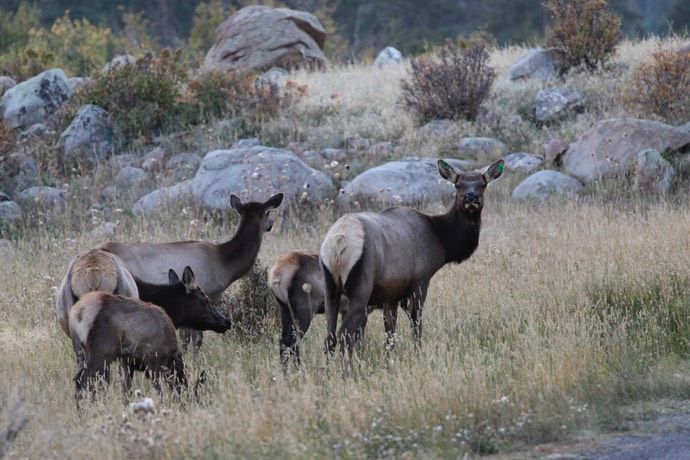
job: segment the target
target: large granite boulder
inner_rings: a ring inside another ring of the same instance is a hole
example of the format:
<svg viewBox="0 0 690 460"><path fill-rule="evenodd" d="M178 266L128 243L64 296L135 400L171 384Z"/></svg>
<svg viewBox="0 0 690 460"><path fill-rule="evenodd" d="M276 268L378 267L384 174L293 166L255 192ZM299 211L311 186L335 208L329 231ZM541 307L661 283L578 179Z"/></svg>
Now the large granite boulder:
<svg viewBox="0 0 690 460"><path fill-rule="evenodd" d="M54 117L60 107L72 96L73 90L64 72L60 69L52 69L43 72L36 76L7 89L0 100L0 116L14 128L25 129L37 123L43 123Z"/></svg>
<svg viewBox="0 0 690 460"><path fill-rule="evenodd" d="M565 52L558 48L549 48L547 49L538 48L530 50L525 54L508 69L508 80L518 80L537 79L544 82L554 81L560 79L566 68L565 59Z"/></svg>
<svg viewBox="0 0 690 460"><path fill-rule="evenodd" d="M241 9L216 28L216 42L207 54L201 68L202 71L222 70L227 71L250 71L263 72L275 67L290 69L305 67L319 69L325 68L327 62L323 52L326 36L325 29L313 14L282 8L274 8L258 5L253 5Z"/></svg>
<svg viewBox="0 0 690 460"><path fill-rule="evenodd" d="M91 169L97 165L103 163L112 149L113 143L113 125L108 112L99 106L89 104L81 107L69 127L61 134L56 147L60 153L59 163L65 170L78 166L86 170Z"/></svg>
<svg viewBox="0 0 690 460"><path fill-rule="evenodd" d="M632 172L638 166L638 155L641 151L651 149L662 152L686 149L690 146L690 131L655 121L636 119L609 119L597 123L575 142L571 144L563 158L563 164L565 172L587 183L604 178L626 175Z"/></svg>
<svg viewBox="0 0 690 460"><path fill-rule="evenodd" d="M572 198L576 196L585 187L576 179L559 172L551 170L541 170L531 175L522 181L512 192L512 198L521 201L532 201L538 203L545 202L559 197Z"/></svg>
<svg viewBox="0 0 690 460"><path fill-rule="evenodd" d="M331 179L324 173L311 168L289 150L272 148L262 146L212 151L205 156L192 182L194 204L203 210L230 209L230 195L235 194L245 201L264 201L275 193L284 192L288 207L300 204L321 202L335 196L335 188Z"/></svg>
<svg viewBox="0 0 690 460"><path fill-rule="evenodd" d="M385 163L367 170L357 176L342 189L337 199L338 205L342 207L346 206L353 207L375 205L378 209L380 206L399 205L418 206L423 204L444 205L453 200L454 192L453 186L439 175L436 159L424 158L406 158L406 159ZM445 159L457 170L465 170L469 167L469 163L461 160Z"/></svg>

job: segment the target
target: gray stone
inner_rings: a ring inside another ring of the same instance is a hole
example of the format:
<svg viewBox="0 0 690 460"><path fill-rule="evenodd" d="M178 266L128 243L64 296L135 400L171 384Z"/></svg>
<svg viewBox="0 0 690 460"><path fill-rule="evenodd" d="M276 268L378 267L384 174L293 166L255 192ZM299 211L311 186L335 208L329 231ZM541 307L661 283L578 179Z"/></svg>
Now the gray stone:
<svg viewBox="0 0 690 460"><path fill-rule="evenodd" d="M97 165L103 163L112 150L113 144L113 125L108 112L99 106L89 104L81 107L69 127L61 134L57 144L60 154L60 165L65 169L70 169L78 166L82 169L88 170L92 169Z"/></svg>
<svg viewBox="0 0 690 460"><path fill-rule="evenodd" d="M66 199L65 192L56 188L45 186L34 186L22 191L16 196L16 200L22 209L42 212L48 215L60 214L64 210L66 203Z"/></svg>
<svg viewBox="0 0 690 460"><path fill-rule="evenodd" d="M232 71L250 71L263 72L275 67L291 70L304 67L318 69L325 68L327 62L322 50L325 43L326 35L325 30L317 18L313 14L282 8L275 8L259 5L251 5L240 10L216 28L216 42L207 54L201 68L202 72L215 70Z"/></svg>
<svg viewBox="0 0 690 460"><path fill-rule="evenodd" d="M440 177L435 159L423 158L408 158L402 160L385 163L365 171L344 186L337 198L338 205L352 207L373 205L378 206L398 205L445 204L452 200L454 193L452 184ZM448 163L458 170L463 170L468 163L452 159L445 159Z"/></svg>
<svg viewBox="0 0 690 460"><path fill-rule="evenodd" d="M560 79L566 68L565 60L565 52L557 48L547 48L549 49L536 48L529 51L524 55L509 68L507 74L509 80L525 80L535 78L543 82L548 82Z"/></svg>
<svg viewBox="0 0 690 460"><path fill-rule="evenodd" d="M536 97L536 103L535 116L537 120L544 122L553 122L563 120L574 114L584 111L586 99L584 95L577 91L573 91L566 87L560 87L558 88L552 88L541 90Z"/></svg>
<svg viewBox="0 0 690 460"><path fill-rule="evenodd" d="M18 192L36 184L38 177L38 167L36 162L33 158L21 153L16 152L0 157L0 189L14 196Z"/></svg>
<svg viewBox="0 0 690 460"><path fill-rule="evenodd" d="M571 144L563 158L563 163L565 172L587 183L604 178L627 175L637 165L639 152L650 149L660 152L679 150L690 145L690 132L683 129L655 121L625 118L627 119L611 119L598 122L587 132L580 137L575 143Z"/></svg>
<svg viewBox="0 0 690 460"><path fill-rule="evenodd" d="M202 160L201 156L193 153L183 153L172 156L165 164L166 176L170 178L174 184L175 183L193 178Z"/></svg>
<svg viewBox="0 0 690 460"><path fill-rule="evenodd" d="M6 229L22 227L23 222L23 215L22 210L16 202L12 201L2 201L0 204L0 227Z"/></svg>
<svg viewBox="0 0 690 460"><path fill-rule="evenodd" d="M458 147L460 155L464 158L468 158L476 161L481 164L490 164L505 156L508 152L508 147L502 142L492 138L476 137L467 137L460 140Z"/></svg>
<svg viewBox="0 0 690 460"><path fill-rule="evenodd" d="M166 155L166 151L160 146L155 148L144 156L142 161L141 168L149 173L153 173L161 171L163 168Z"/></svg>
<svg viewBox="0 0 690 460"><path fill-rule="evenodd" d="M657 150L649 149L638 153L635 165L633 187L637 190L648 193L659 194L666 194L670 189L674 175L674 169L670 162L664 159Z"/></svg>
<svg viewBox="0 0 690 460"><path fill-rule="evenodd" d="M543 158L537 155L526 153L511 153L513 154L506 155L504 159L506 168L510 170L519 171L529 173L543 166L544 162Z"/></svg>
<svg viewBox="0 0 690 460"><path fill-rule="evenodd" d="M308 166L288 150L258 146L240 149L212 151L205 156L192 182L194 199L195 204L204 210L219 209L230 209L230 195L234 193L244 201L264 201L275 193L284 192L289 206L299 203L318 203L335 195L333 183L327 175Z"/></svg>
<svg viewBox="0 0 690 460"><path fill-rule="evenodd" d="M169 187L160 188L138 199L132 208L132 212L138 215L142 214L151 215L161 213L173 212L178 213L182 212L184 208L193 207L194 204L191 181L184 181Z"/></svg>
<svg viewBox="0 0 690 460"><path fill-rule="evenodd" d="M531 175L521 182L512 192L512 198L516 200L525 201L531 201L539 203L551 200L555 198L573 198L585 187L576 179L559 172L551 170L541 170Z"/></svg>
<svg viewBox="0 0 690 460"><path fill-rule="evenodd" d="M140 190L149 186L150 186L151 182L149 175L143 169L130 166L124 166L119 172L115 178L115 185L122 190Z"/></svg>
<svg viewBox="0 0 690 460"><path fill-rule="evenodd" d="M13 128L26 128L37 123L43 123L54 119L60 107L72 96L73 90L64 72L60 69L52 69L43 72L36 76L18 84L5 92L0 100L0 113L5 121L9 123Z"/></svg>
<svg viewBox="0 0 690 460"><path fill-rule="evenodd" d="M395 48L391 46L387 46L382 50L379 53L373 63L373 66L379 68L385 67L391 65L400 65L403 61L403 57L401 52Z"/></svg>
<svg viewBox="0 0 690 460"><path fill-rule="evenodd" d="M115 57L104 66L101 71L103 73L108 73L122 66L128 65L132 65L136 63L136 59L131 55L121 55Z"/></svg>

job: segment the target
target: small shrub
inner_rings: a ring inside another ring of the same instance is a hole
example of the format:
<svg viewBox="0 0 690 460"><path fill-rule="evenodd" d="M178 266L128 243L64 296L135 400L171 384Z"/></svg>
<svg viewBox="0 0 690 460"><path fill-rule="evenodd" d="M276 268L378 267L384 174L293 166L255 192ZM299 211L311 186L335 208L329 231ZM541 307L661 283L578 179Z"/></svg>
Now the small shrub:
<svg viewBox="0 0 690 460"><path fill-rule="evenodd" d="M27 45L26 47L13 47L7 52L0 56L0 74L10 76L18 82L26 80L50 68L54 67L55 56L51 51L44 49L39 50Z"/></svg>
<svg viewBox="0 0 690 460"><path fill-rule="evenodd" d="M173 128L178 100L180 94L179 85L185 77L185 70L180 60L181 53L164 49L157 58L148 53L131 65L122 65L109 72L102 74L76 95L80 105L89 103L99 105L110 113L120 140L124 143L129 143L143 136L148 138L167 129Z"/></svg>
<svg viewBox="0 0 690 460"><path fill-rule="evenodd" d="M0 156L6 155L16 148L16 138L14 130L10 124L4 120L0 119Z"/></svg>
<svg viewBox="0 0 690 460"><path fill-rule="evenodd" d="M250 91L251 97L247 102L245 109L247 118L254 124L259 125L266 121L280 117L286 110L294 105L307 94L307 86L298 84L292 80L288 80L282 87L275 81L268 79L256 78Z"/></svg>
<svg viewBox="0 0 690 460"><path fill-rule="evenodd" d="M613 53L616 47L622 38L620 17L606 10L607 0L548 0L543 4L554 20L554 25L546 28L546 46L563 48L566 55L566 63L569 68L584 65L588 70L592 70L605 63Z"/></svg>
<svg viewBox="0 0 690 460"><path fill-rule="evenodd" d="M464 49L452 44L447 45L440 50L437 60L430 57L419 57L411 61L411 81L403 80L401 84L403 106L415 113L422 123L435 119L474 120L481 105L487 98L496 75L495 70L488 65L489 55L483 43L479 41L474 41Z"/></svg>
<svg viewBox="0 0 690 460"><path fill-rule="evenodd" d="M188 118L190 123L201 123L208 122L212 119L227 116L240 116L250 92L250 79L242 77L236 73L221 71L208 72L189 82L188 87L189 97L187 101Z"/></svg>
<svg viewBox="0 0 690 460"><path fill-rule="evenodd" d="M274 333L277 328L278 321L274 298L268 287L267 276L267 269L258 259L248 274L236 282L238 285L229 302L230 306L229 315L232 319L234 332L240 340L256 343L263 340L268 336Z"/></svg>
<svg viewBox="0 0 690 460"><path fill-rule="evenodd" d="M640 65L633 73L631 85L624 96L625 102L638 107L647 112L655 115L670 123L683 123L690 119L690 52L676 49L663 49L659 47L653 52L651 60Z"/></svg>

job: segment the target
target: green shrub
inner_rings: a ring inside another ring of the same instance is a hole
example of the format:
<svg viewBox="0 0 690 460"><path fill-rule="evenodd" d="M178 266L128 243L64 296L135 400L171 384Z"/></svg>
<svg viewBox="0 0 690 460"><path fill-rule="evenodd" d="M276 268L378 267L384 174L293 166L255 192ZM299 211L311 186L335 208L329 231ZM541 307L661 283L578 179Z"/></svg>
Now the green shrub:
<svg viewBox="0 0 690 460"><path fill-rule="evenodd" d="M59 67L71 76L88 76L105 65L114 52L116 40L110 29L93 25L86 18L71 20L67 12L63 17L57 18L50 30L42 29L35 29L30 32L29 45L40 53L52 53L55 57L55 66Z"/></svg>
<svg viewBox="0 0 690 460"><path fill-rule="evenodd" d="M0 74L10 76L18 82L23 81L53 67L55 62L55 55L50 51L45 49L39 50L27 45L26 47L13 47L7 52L0 56Z"/></svg>
<svg viewBox="0 0 690 460"><path fill-rule="evenodd" d="M29 39L29 31L38 27L40 22L41 10L37 7L22 0L14 13L0 9L0 52L5 52L13 48L20 48L26 45Z"/></svg>
<svg viewBox="0 0 690 460"><path fill-rule="evenodd" d="M464 49L452 44L447 45L440 50L437 59L422 56L412 60L410 81L404 79L401 83L402 94L401 101L403 106L415 113L422 123L435 119L474 120L481 105L489 95L492 84L496 76L495 70L488 65L489 55L484 44L480 41L474 41Z"/></svg>
<svg viewBox="0 0 690 460"><path fill-rule="evenodd" d="M189 82L187 103L188 117L190 123L204 123L216 118L227 116L240 116L249 97L250 89L250 83L248 79L242 77L237 73L221 71L211 71L203 74Z"/></svg>
<svg viewBox="0 0 690 460"><path fill-rule="evenodd" d="M670 123L683 123L690 119L690 52L676 49L663 49L659 46L652 55L650 61L643 63L634 71L631 84L624 97L626 102L638 107L647 113L651 113Z"/></svg>
<svg viewBox="0 0 690 460"><path fill-rule="evenodd" d="M234 8L224 6L222 0L209 0L211 1L201 3L196 6L194 15L192 19L192 27L190 31L189 42L189 50L196 56L200 56L202 59L215 42L215 31L218 26L234 13Z"/></svg>
<svg viewBox="0 0 690 460"><path fill-rule="evenodd" d="M610 57L622 38L620 17L606 10L607 0L548 0L543 4L553 18L554 26L546 28L546 45L550 47L558 47L564 49L566 56L566 63L570 68L583 65L590 70L596 69L599 65L603 65Z"/></svg>
<svg viewBox="0 0 690 460"><path fill-rule="evenodd" d="M165 48L157 58L148 53L131 65L122 65L109 72L103 73L75 96L79 105L90 103L99 105L109 112L114 123L116 132L122 143L128 143L142 137L150 137L164 131L173 129L176 119L176 111L180 92L179 87L185 76L185 70L180 60L180 51L174 53Z"/></svg>

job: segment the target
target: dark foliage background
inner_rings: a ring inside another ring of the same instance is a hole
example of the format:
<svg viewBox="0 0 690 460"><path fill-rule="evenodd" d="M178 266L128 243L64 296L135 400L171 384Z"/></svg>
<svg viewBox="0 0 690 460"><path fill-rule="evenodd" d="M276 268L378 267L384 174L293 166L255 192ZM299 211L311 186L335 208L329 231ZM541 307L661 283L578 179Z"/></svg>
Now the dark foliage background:
<svg viewBox="0 0 690 460"><path fill-rule="evenodd" d="M417 54L432 46L482 30L494 37L498 44L521 43L535 44L542 38L550 17L542 5L542 0L273 0L266 1L236 0L208 0L222 5L225 11L235 11L251 3L313 12L326 25L329 35L329 58L343 61L373 57L383 46L392 45L407 54ZM1 0L0 11L15 12L22 1L41 9L41 26L49 27L68 10L72 19L86 18L93 24L109 27L116 33L124 27L123 12L140 14L149 21L162 46L175 47L184 45L189 37L195 11L201 0L159 0L144 2L133 0ZM665 34L671 26L676 32L682 31L690 25L690 5L687 0L609 0L608 7L622 18L622 30L626 35L645 34Z"/></svg>

